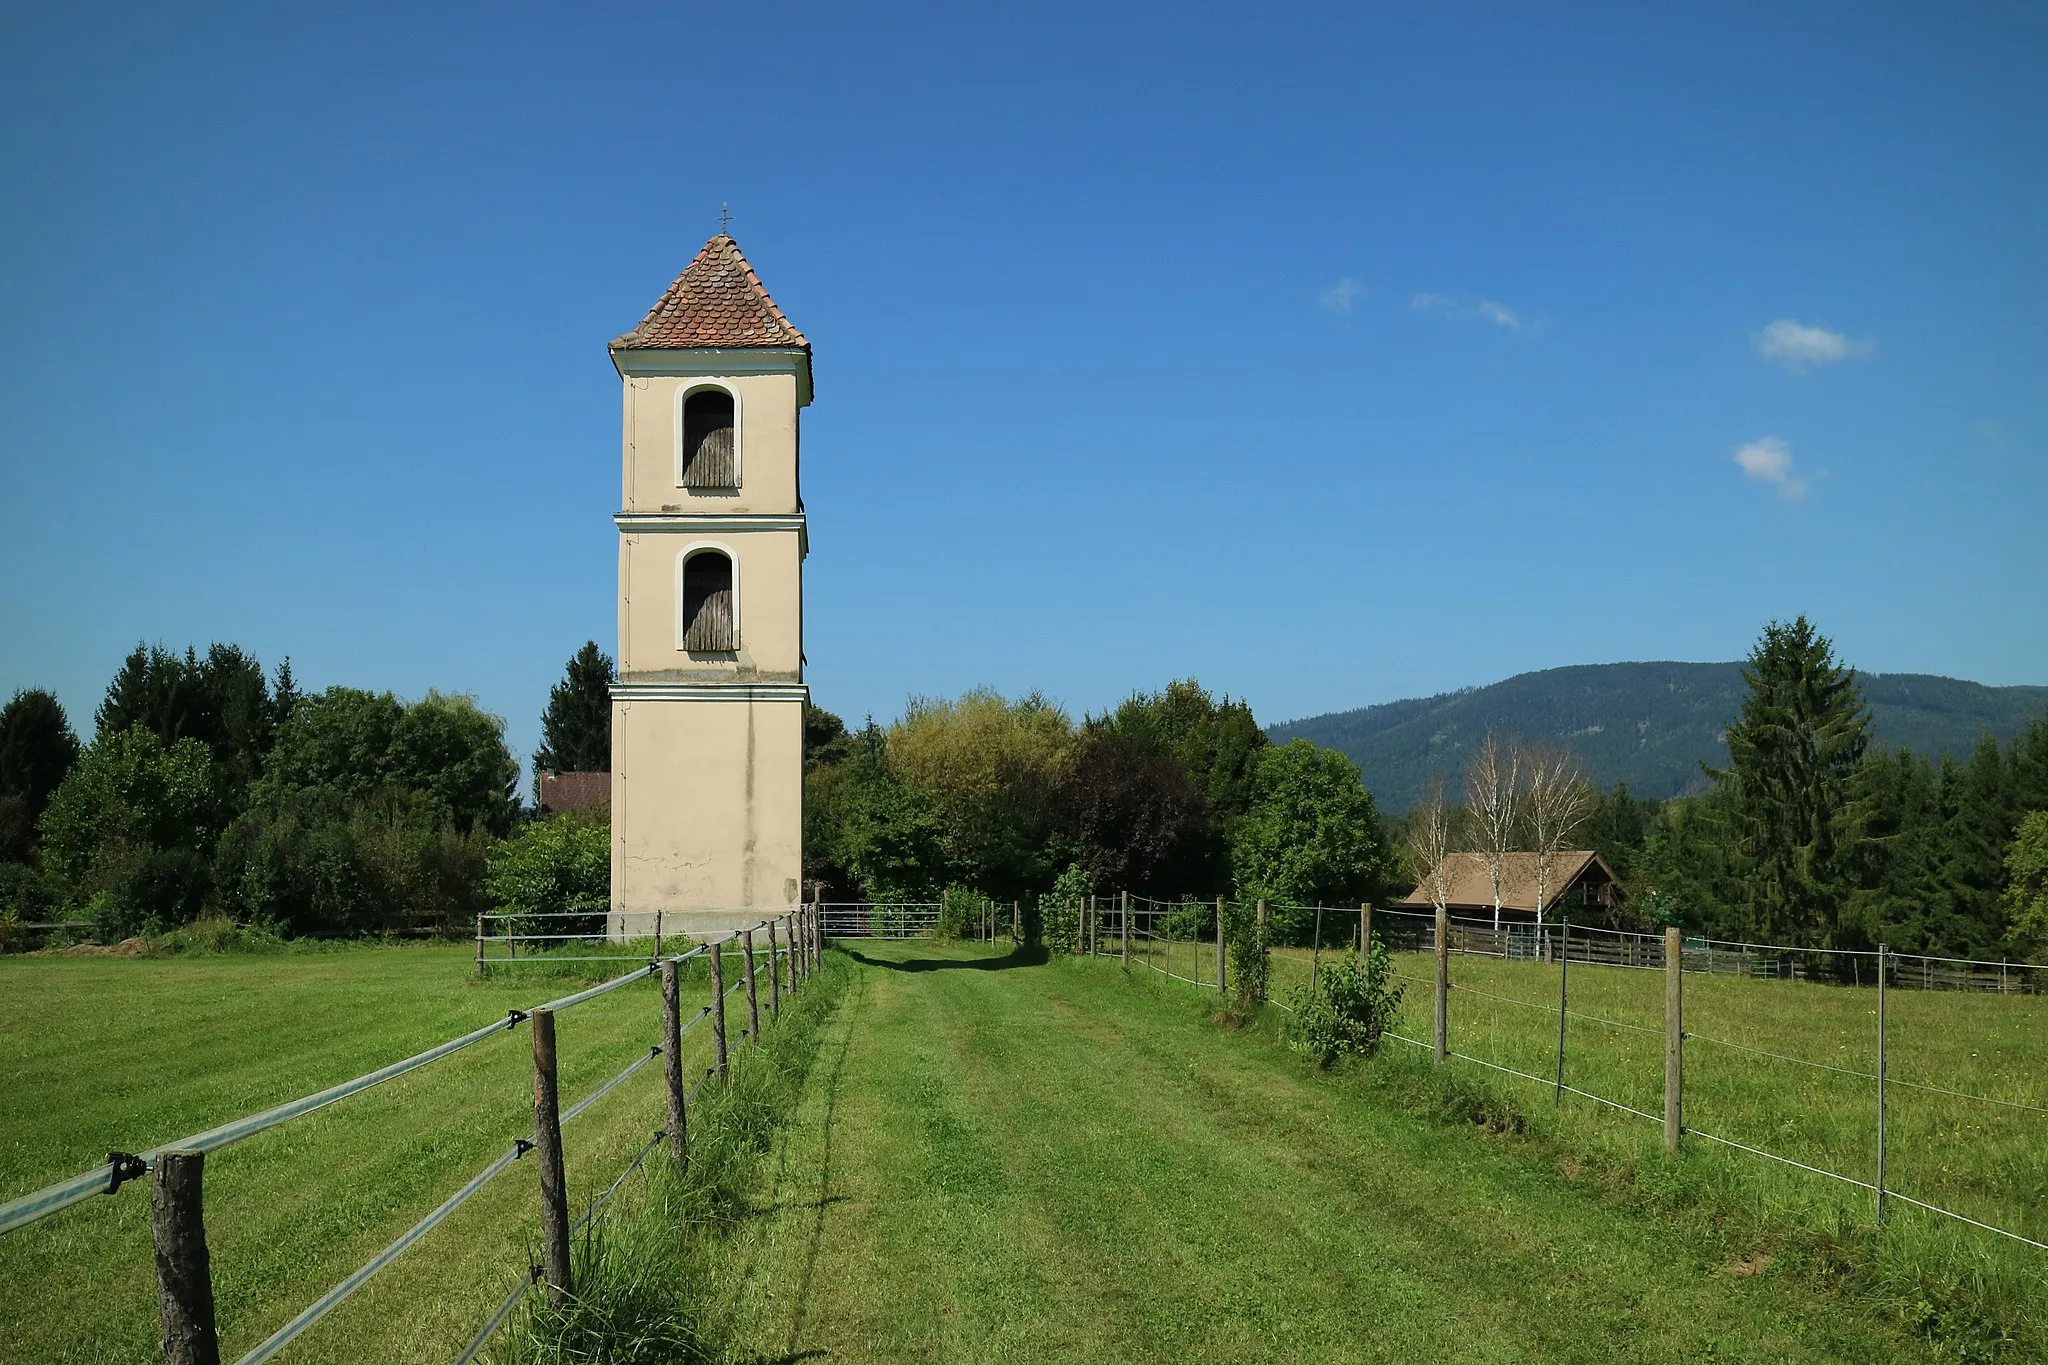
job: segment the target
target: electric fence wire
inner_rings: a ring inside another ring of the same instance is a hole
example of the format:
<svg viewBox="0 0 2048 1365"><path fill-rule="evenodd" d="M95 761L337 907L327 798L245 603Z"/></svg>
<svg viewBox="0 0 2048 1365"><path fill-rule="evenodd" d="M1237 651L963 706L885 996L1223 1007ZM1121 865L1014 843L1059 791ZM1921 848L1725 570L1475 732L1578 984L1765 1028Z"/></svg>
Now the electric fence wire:
<svg viewBox="0 0 2048 1365"><path fill-rule="evenodd" d="M532 1137L519 1140L448 1199L240 1359L237 1365L261 1365L303 1332L314 1326L401 1254L480 1191L498 1175L534 1147ZM559 1122L565 1126L662 1052L657 1046L628 1065L561 1115Z"/></svg>
<svg viewBox="0 0 2048 1365"><path fill-rule="evenodd" d="M513 1010L505 1018L364 1075L258 1113L245 1116L205 1132L152 1147L134 1158L135 1171L116 1180L117 1166L113 1160L87 1172L0 1205L0 1234L31 1223L97 1194L115 1192L134 1175L151 1168L161 1153L176 1150L209 1153L246 1139L449 1056L516 1026L534 1011ZM561 1011L648 976L653 967L645 966L612 980L534 1008ZM704 951L701 947L675 957L682 963Z"/></svg>

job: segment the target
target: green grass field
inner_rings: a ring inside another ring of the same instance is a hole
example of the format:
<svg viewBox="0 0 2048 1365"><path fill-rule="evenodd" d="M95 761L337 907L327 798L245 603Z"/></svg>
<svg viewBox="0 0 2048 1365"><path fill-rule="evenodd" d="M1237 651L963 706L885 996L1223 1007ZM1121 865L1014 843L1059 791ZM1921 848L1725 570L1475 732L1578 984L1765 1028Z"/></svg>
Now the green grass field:
<svg viewBox="0 0 2048 1365"><path fill-rule="evenodd" d="M740 1208L699 1248L693 1310L731 1359L988 1360L1919 1361L1931 1350L1878 1285L1829 1258L1869 1251L1867 1234L1825 1238L1826 1201L1747 1157L1701 1149L1666 1163L1649 1123L1550 1103L1514 1079L1451 1082L1398 1045L1368 1066L1321 1074L1279 1047L1274 1028L1218 1025L1211 994L1105 960L1028 963L977 945L849 944L835 965L840 1005L819 1030L788 1120L762 1141ZM470 978L462 949L366 949L260 958L0 961L7 1041L0 1126L0 1198L92 1165L109 1146L141 1147L324 1085L566 990L560 981ZM529 1044L523 1030L210 1159L208 1216L226 1345L232 1359L368 1256L526 1130ZM0 1337L24 1360L150 1360L155 1335L145 1198L129 1190L0 1239ZM514 1279L532 1239L533 1173L519 1165L293 1349L286 1359L447 1361ZM654 991L634 985L562 1015L564 1097L580 1095L643 1049L655 1030ZM566 1133L577 1200L601 1189L659 1121L658 1069L648 1067ZM1972 1241L1914 1246L1989 1275L1987 1293L2048 1287L2048 1253L1984 1260ZM1513 1027L1485 1034L1475 1013L1454 1036L1462 1049L1534 1047ZM672 1235L630 1198L615 1208L647 1238ZM1757 1004L1731 996L1729 1021L1759 1028ZM2041 1348L2024 1321L2010 1359ZM1958 1087L2015 1079L1986 1071Z"/></svg>
<svg viewBox="0 0 2048 1365"><path fill-rule="evenodd" d="M574 980L504 968L478 982L468 948L384 947L258 956L0 959L0 1198L10 1198L103 1162L109 1149L139 1150L331 1085L576 988ZM531 1129L531 1043L524 1027L208 1157L206 1215L224 1353L236 1358L376 1252ZM10 1360L159 1361L146 1184L94 1199L0 1238L0 1335ZM519 1162L288 1350L290 1361L449 1360L522 1272L536 1226L534 1169ZM659 1035L659 994L651 981L625 987L559 1015L560 1084L565 1108L643 1052ZM662 1121L658 1064L647 1066L564 1130L573 1204L606 1186ZM686 1064L701 1071L710 1052L708 1027L685 1038ZM701 975L685 991L689 1010L708 993Z"/></svg>

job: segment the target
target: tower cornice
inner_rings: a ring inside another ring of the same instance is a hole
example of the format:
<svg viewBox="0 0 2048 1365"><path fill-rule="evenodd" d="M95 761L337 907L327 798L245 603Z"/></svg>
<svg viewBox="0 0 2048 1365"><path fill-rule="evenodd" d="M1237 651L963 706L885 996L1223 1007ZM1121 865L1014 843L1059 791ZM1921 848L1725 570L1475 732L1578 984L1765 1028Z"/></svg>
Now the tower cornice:
<svg viewBox="0 0 2048 1365"><path fill-rule="evenodd" d="M796 348L734 347L695 347L611 351L611 357L621 378L668 377L692 378L794 373L798 387L798 407L808 407L812 401L811 353Z"/></svg>
<svg viewBox="0 0 2048 1365"><path fill-rule="evenodd" d="M724 513L638 512L620 511L613 516L621 534L716 534L794 532L799 537L799 555L808 555L807 516L802 513Z"/></svg>

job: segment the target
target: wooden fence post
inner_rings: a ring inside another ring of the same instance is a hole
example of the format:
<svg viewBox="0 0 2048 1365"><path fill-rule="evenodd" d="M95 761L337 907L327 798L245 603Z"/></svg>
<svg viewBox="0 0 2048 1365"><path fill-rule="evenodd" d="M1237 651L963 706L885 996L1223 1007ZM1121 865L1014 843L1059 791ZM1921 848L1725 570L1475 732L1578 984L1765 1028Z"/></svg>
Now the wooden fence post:
<svg viewBox="0 0 2048 1365"><path fill-rule="evenodd" d="M1359 967L1362 974L1369 968L1371 949L1371 930L1372 906L1369 902L1361 904L1360 957Z"/></svg>
<svg viewBox="0 0 2048 1365"><path fill-rule="evenodd" d="M1569 918L1560 920L1559 940L1560 986L1559 1026L1556 1063L1556 1086L1554 1094L1554 1105L1561 1103L1566 1061L1566 1024L1568 1012Z"/></svg>
<svg viewBox="0 0 2048 1365"><path fill-rule="evenodd" d="M1882 1227L1887 1217L1886 1195L1887 1117L1886 1088L1887 1067L1886 1044L1886 969L1887 947L1881 943L1878 950L1877 1027L1878 1032L1877 1063L1877 1109L1875 1195L1877 1223Z"/></svg>
<svg viewBox="0 0 2048 1365"><path fill-rule="evenodd" d="M1317 994L1319 987L1319 966L1323 909L1319 904L1316 911L1312 952L1311 993L1312 997Z"/></svg>
<svg viewBox="0 0 2048 1365"><path fill-rule="evenodd" d="M1665 932L1665 1006L1666 1018L1665 1063L1664 1142L1667 1151L1678 1152L1683 1129L1682 1116L1683 1031L1682 1026L1682 936L1679 926L1667 926Z"/></svg>
<svg viewBox="0 0 2048 1365"><path fill-rule="evenodd" d="M1265 899L1258 899L1256 903L1255 916L1259 950L1265 965L1266 980L1261 990L1260 1001L1270 998L1270 944L1268 934L1268 905Z"/></svg>
<svg viewBox="0 0 2048 1365"><path fill-rule="evenodd" d="M812 913L806 925L808 942L807 947L809 971L815 972L821 964L823 941L822 901L814 896Z"/></svg>
<svg viewBox="0 0 2048 1365"><path fill-rule="evenodd" d="M556 1039L553 1012L543 1008L531 1013L534 1065L534 1144L539 1170L543 1272L548 1285L550 1302L559 1308L568 1301L572 1289L568 1208L564 1162L560 1132Z"/></svg>
<svg viewBox="0 0 2048 1365"><path fill-rule="evenodd" d="M769 960L771 979L770 1001L771 1005L771 1020L779 1020L779 1014L781 994L780 961L777 940L777 921L771 917L768 922Z"/></svg>
<svg viewBox="0 0 2048 1365"><path fill-rule="evenodd" d="M477 975L481 978L485 973L485 915L480 911L476 917L476 942L475 963Z"/></svg>
<svg viewBox="0 0 2048 1365"><path fill-rule="evenodd" d="M1434 984L1434 1055L1436 1063L1442 1065L1448 1058L1448 971L1449 953L1447 908L1440 904L1435 909L1434 938L1435 979Z"/></svg>
<svg viewBox="0 0 2048 1365"><path fill-rule="evenodd" d="M1121 891L1119 901L1119 912L1121 943L1120 957L1122 965L1127 968L1129 964L1130 950L1130 908L1128 891Z"/></svg>
<svg viewBox="0 0 2048 1365"><path fill-rule="evenodd" d="M723 941L712 944L710 953L711 1017L713 1032L715 1069L718 1080L722 1083L728 1078L728 1052L726 1030L724 975L722 961Z"/></svg>
<svg viewBox="0 0 2048 1365"><path fill-rule="evenodd" d="M158 1154L151 1194L151 1220L162 1327L161 1345L168 1365L219 1365L219 1349L203 1216L203 1152L178 1150Z"/></svg>
<svg viewBox="0 0 2048 1365"><path fill-rule="evenodd" d="M1226 939L1224 930L1225 902L1224 897L1218 896L1216 904L1216 967L1217 987L1220 996L1226 989Z"/></svg>
<svg viewBox="0 0 2048 1365"><path fill-rule="evenodd" d="M663 1020L662 1027L663 1070L665 1083L668 1143L672 1155L679 1164L687 1162L687 1125L686 1102L680 1043L680 966L675 960L661 962L660 975Z"/></svg>
<svg viewBox="0 0 2048 1365"><path fill-rule="evenodd" d="M658 963L661 956L663 937L663 930L662 909L658 907L655 913L654 938L653 949L650 959L650 964Z"/></svg>
<svg viewBox="0 0 2048 1365"><path fill-rule="evenodd" d="M760 1020L756 979L756 968L753 946L753 932L751 928L743 932L743 962L746 975L746 991L749 1015L749 1036L758 1045L760 1029Z"/></svg>

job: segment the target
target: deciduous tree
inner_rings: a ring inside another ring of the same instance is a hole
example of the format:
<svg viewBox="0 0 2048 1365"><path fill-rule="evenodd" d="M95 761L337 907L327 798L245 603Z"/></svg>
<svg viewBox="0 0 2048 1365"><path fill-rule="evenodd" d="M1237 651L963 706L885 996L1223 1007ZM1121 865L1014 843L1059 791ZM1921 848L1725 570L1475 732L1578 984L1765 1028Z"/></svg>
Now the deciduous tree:
<svg viewBox="0 0 2048 1365"><path fill-rule="evenodd" d="M1396 867L1371 796L1363 786L1359 769L1344 753L1300 739L1262 751L1252 805L1239 825L1231 859L1241 898L1266 899L1273 905L1273 938L1283 942L1304 941L1314 913L1293 908L1321 904L1353 905L1383 896Z"/></svg>

